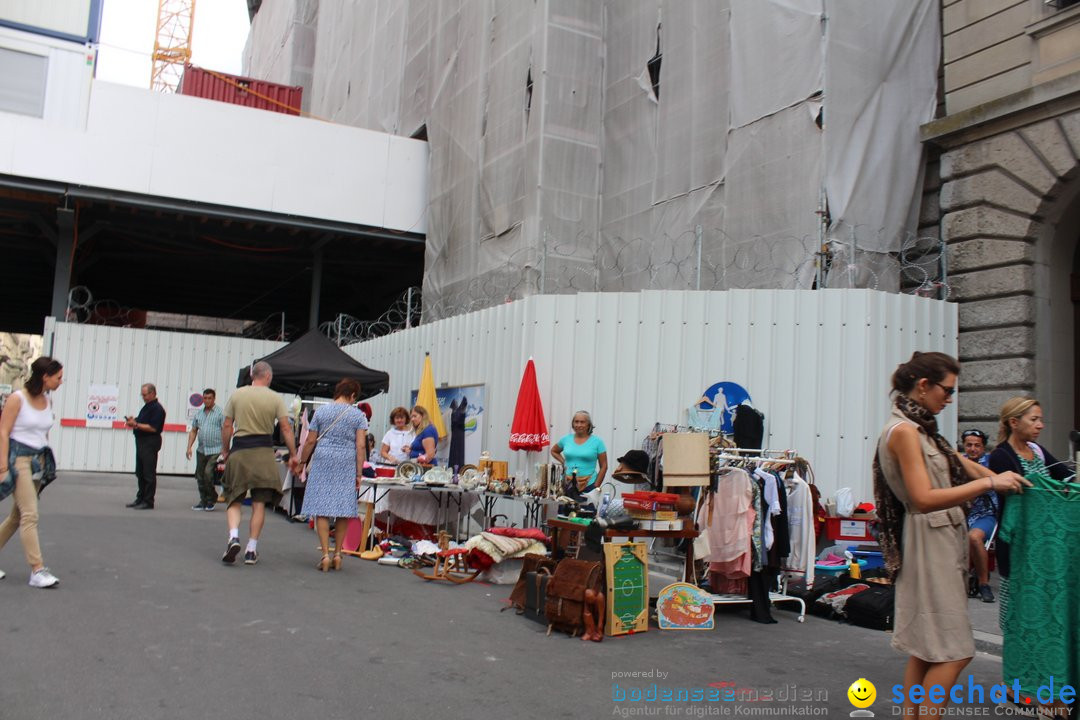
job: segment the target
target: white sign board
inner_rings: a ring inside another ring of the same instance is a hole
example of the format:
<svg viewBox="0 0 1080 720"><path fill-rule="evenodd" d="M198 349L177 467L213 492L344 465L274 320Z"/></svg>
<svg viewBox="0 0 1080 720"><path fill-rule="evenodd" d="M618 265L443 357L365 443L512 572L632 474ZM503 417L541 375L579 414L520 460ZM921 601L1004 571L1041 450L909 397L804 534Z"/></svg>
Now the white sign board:
<svg viewBox="0 0 1080 720"><path fill-rule="evenodd" d="M114 421L118 421L119 391L118 386L90 384L89 388L86 409L86 427L111 428Z"/></svg>

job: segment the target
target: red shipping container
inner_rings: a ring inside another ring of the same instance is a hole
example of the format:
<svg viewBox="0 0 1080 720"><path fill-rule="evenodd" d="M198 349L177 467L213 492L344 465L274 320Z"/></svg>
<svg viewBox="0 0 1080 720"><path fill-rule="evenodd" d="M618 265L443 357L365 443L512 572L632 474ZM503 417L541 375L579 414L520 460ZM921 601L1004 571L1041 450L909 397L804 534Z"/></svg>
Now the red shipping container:
<svg viewBox="0 0 1080 720"><path fill-rule="evenodd" d="M205 98L250 107L300 116L301 110L303 88L299 86L289 86L208 70L187 63L178 88L179 94Z"/></svg>

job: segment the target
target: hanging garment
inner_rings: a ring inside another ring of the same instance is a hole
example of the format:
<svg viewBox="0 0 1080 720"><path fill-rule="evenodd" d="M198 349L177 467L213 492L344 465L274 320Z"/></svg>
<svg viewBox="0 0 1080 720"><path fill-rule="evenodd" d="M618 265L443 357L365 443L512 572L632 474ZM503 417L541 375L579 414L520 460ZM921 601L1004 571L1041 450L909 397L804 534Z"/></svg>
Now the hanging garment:
<svg viewBox="0 0 1080 720"><path fill-rule="evenodd" d="M763 430L764 415L749 405L741 404L736 408L732 426L733 426L734 440L738 448L759 449L763 447L764 428Z"/></svg>
<svg viewBox="0 0 1080 720"><path fill-rule="evenodd" d="M734 560L751 551L750 535L747 531L747 513L752 511L753 490L750 476L743 469L729 468L720 472L717 491L704 503L699 511L698 523L709 535L710 554L707 559L711 562L722 562Z"/></svg>
<svg viewBox="0 0 1080 720"><path fill-rule="evenodd" d="M725 468L717 474L717 491L713 493L702 503L698 513L698 526L704 529L709 541L709 555L710 585L714 593L746 595L746 581L752 569L753 560L751 538L756 516L753 506L753 484L750 475L739 468Z"/></svg>
<svg viewBox="0 0 1080 720"><path fill-rule="evenodd" d="M783 565L781 561L789 556L791 550L787 496L786 490L782 479L778 473L772 472L773 480L777 493L780 508L780 512L772 517L775 537L773 549L776 553L778 559L777 566Z"/></svg>
<svg viewBox="0 0 1080 720"><path fill-rule="evenodd" d="M1020 494L1010 496L1005 505L998 536L1010 544L1011 573L1007 579L1003 578L1000 600L1001 625L1004 633L1002 673L1008 684L1018 678L1022 693L1034 697L1039 687L1053 682L1057 688L1080 685L1080 580L1075 567L1076 545L1080 535L1080 485L1054 480L1044 474L1028 474L1033 487Z"/></svg>
<svg viewBox="0 0 1080 720"><path fill-rule="evenodd" d="M764 555L765 551L764 540L764 527L766 515L763 499L762 484L760 479L753 478L751 482L752 496L752 505L755 515L751 539L753 551L753 571L760 571L764 564Z"/></svg>
<svg viewBox="0 0 1080 720"><path fill-rule="evenodd" d="M451 433L448 460L448 468L459 468L465 464L465 431L467 411L467 400L463 397L458 401L450 403L450 427Z"/></svg>
<svg viewBox="0 0 1080 720"><path fill-rule="evenodd" d="M814 529L813 507L809 485L795 472L791 478L785 481L787 493L790 542L790 551L785 568L797 572L804 574L807 587L813 586L814 578L814 566L816 555L816 537Z"/></svg>
<svg viewBox="0 0 1080 720"><path fill-rule="evenodd" d="M774 476L762 468L755 468L754 473L755 477L759 479L764 497L764 502L766 517L764 524L764 535L765 551L772 550L775 538L771 518L780 514L781 509Z"/></svg>

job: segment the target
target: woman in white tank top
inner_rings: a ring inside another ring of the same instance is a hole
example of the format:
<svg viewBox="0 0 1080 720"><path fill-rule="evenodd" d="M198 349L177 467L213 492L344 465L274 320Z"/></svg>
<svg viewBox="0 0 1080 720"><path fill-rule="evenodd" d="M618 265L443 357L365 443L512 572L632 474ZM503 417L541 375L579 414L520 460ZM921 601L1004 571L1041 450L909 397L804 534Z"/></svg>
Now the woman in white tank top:
<svg viewBox="0 0 1080 720"><path fill-rule="evenodd" d="M0 549L18 530L26 559L31 569L30 586L40 588L55 587L59 581L44 565L37 532L38 516L38 491L33 479L34 468L41 465L48 445L48 433L54 421L49 393L59 387L63 379L63 369L61 363L49 357L40 357L31 364L31 375L24 388L8 398L0 415L0 481L14 482L14 504L10 514L0 525Z"/></svg>

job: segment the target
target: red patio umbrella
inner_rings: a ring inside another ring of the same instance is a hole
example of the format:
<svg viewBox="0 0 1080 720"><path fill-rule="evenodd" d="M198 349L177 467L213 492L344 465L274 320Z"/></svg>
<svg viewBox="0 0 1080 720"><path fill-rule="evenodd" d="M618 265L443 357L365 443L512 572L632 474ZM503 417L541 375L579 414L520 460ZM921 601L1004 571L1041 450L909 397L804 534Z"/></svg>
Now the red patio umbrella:
<svg viewBox="0 0 1080 720"><path fill-rule="evenodd" d="M536 380L536 373L534 361L530 358L525 368L520 387L510 433L509 448L513 450L539 451L551 443Z"/></svg>

